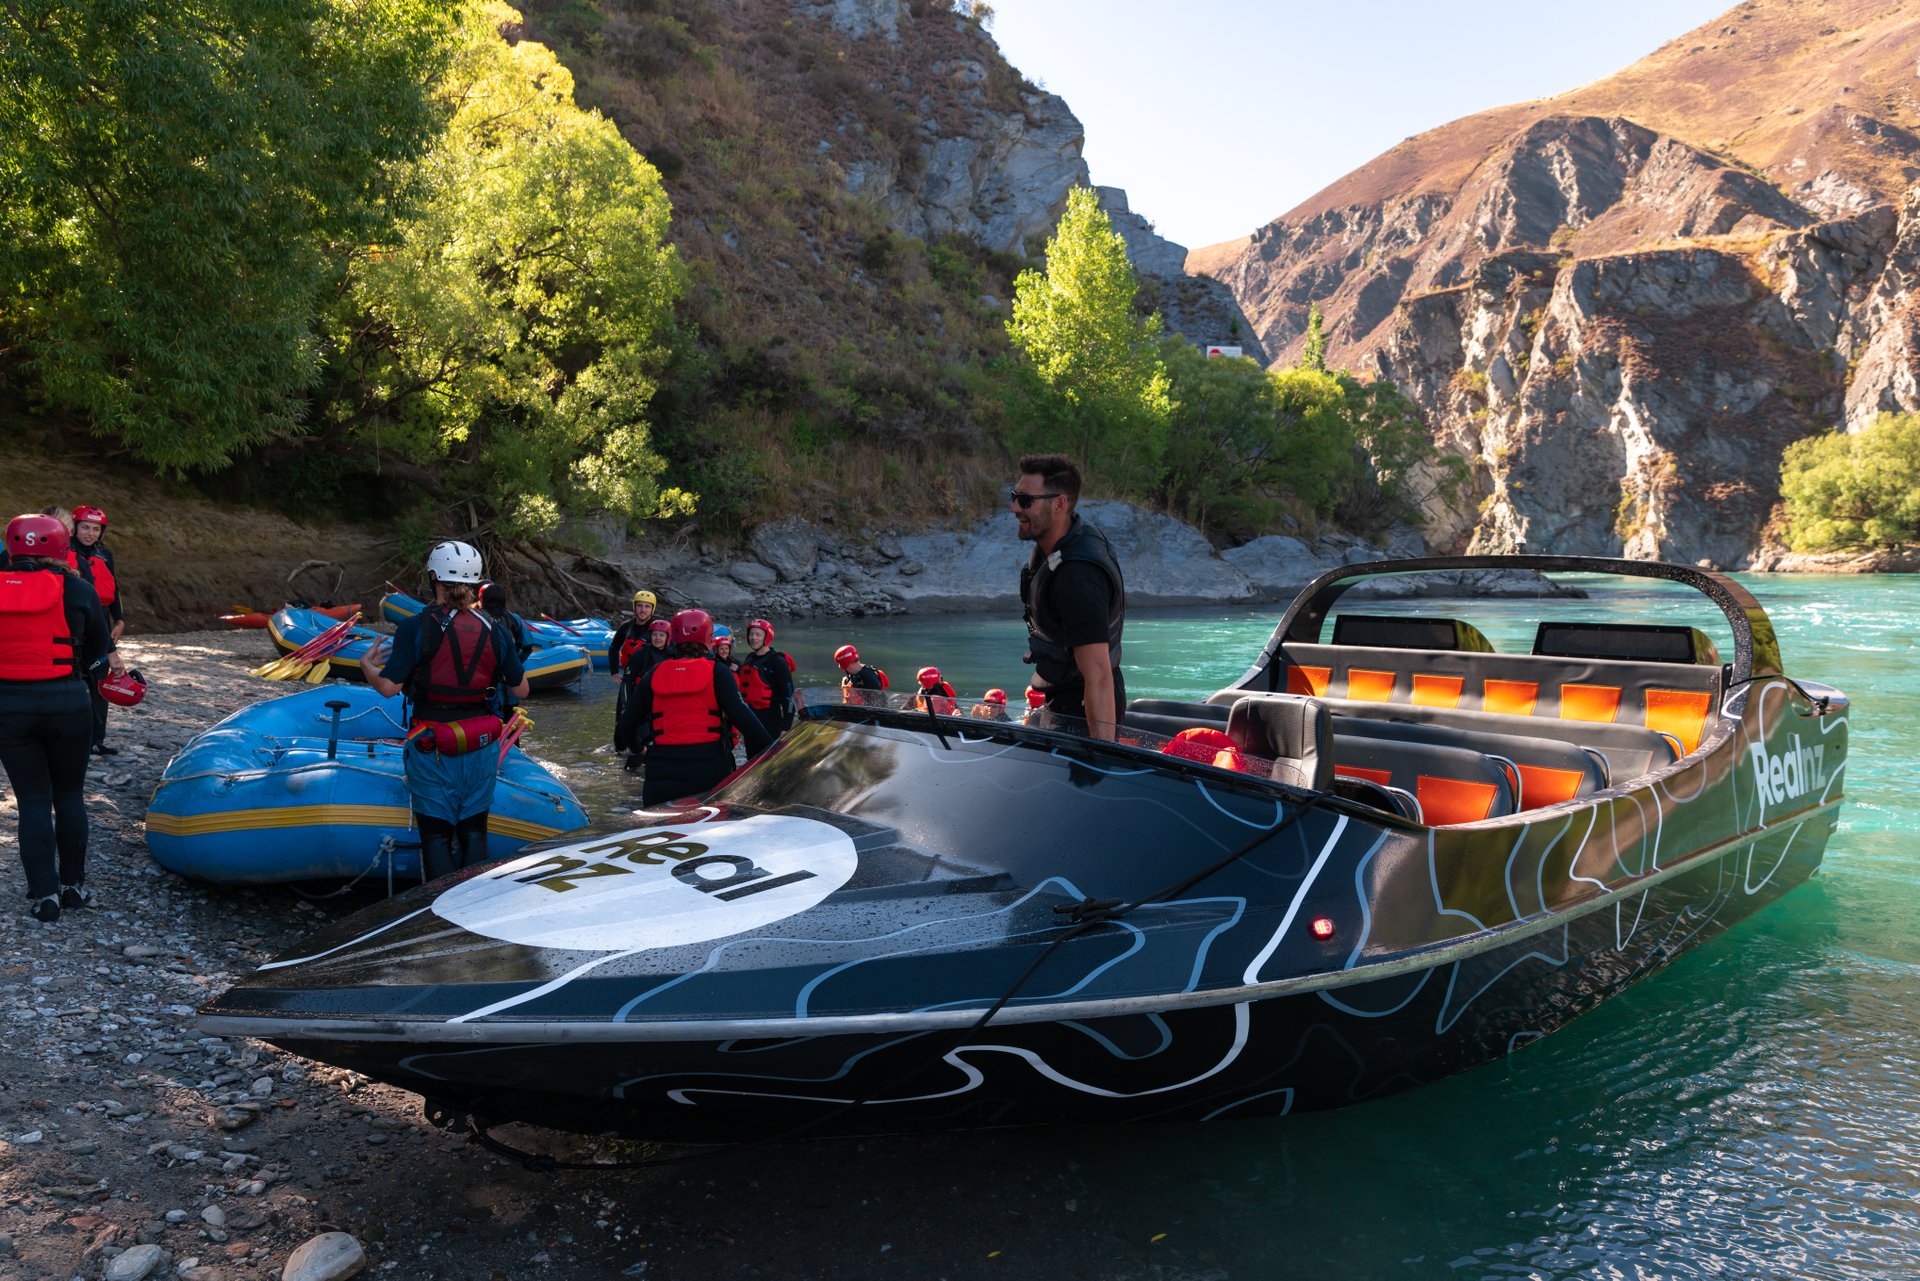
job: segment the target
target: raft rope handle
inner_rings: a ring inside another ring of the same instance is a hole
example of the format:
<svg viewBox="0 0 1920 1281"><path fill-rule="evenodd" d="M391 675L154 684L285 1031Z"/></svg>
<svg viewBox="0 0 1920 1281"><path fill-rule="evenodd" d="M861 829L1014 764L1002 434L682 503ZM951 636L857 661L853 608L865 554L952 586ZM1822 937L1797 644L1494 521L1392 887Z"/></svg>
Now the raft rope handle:
<svg viewBox="0 0 1920 1281"><path fill-rule="evenodd" d="M906 1084L971 1043L1018 994L1059 947L1110 922L1117 922L1141 907L1175 898L1292 828L1309 812L1318 808L1328 794L1316 792L1305 798L1287 819L1255 836L1206 867L1135 901L1086 897L1076 904L1056 906L1053 912L1070 917L1072 927L1050 942L999 998L945 1050L865 1094L780 1133L742 1143L723 1145L673 1156L613 1162L567 1161L519 1149L492 1136L489 1125L471 1113L454 1113L427 1105L427 1120L436 1127L450 1129L464 1119L469 1143L514 1160L530 1172L634 1170L661 1168L739 1154L798 1138Z"/></svg>

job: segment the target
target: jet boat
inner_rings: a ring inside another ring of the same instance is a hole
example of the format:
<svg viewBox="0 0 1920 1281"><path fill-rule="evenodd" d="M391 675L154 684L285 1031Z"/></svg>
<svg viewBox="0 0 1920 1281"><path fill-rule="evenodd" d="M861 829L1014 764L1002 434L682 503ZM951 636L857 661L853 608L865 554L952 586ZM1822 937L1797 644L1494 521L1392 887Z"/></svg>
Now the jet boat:
<svg viewBox="0 0 1920 1281"><path fill-rule="evenodd" d="M1740 583L1693 567L1570 556L1409 559L1342 566L1302 590L1245 676L1204 701L1137 700L1116 742L1096 741L1065 722L985 720L986 708L808 701L799 724L771 750L705 797L627 815L417 889L333 925L202 1008L206 1033L252 1037L422 1093L432 1113L685 1142L1020 1124L1233 1119L1355 1104L1512 1055L1812 876L1841 806L1849 705L1839 690L1787 674L1766 612ZM1730 652L1690 625L1543 621L1528 653L1501 653L1468 620L1332 610L1344 591L1373 577L1467 569L1619 574L1693 587L1724 617Z"/></svg>

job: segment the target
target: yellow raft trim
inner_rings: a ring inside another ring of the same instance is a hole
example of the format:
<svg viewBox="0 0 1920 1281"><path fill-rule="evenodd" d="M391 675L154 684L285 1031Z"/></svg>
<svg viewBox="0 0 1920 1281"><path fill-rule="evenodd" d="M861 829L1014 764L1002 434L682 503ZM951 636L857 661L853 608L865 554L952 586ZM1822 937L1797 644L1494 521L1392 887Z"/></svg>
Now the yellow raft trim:
<svg viewBox="0 0 1920 1281"><path fill-rule="evenodd" d="M314 805L241 810L195 815L172 815L149 811L146 820L148 830L181 837L261 829L337 825L411 828L412 812L405 806L350 805ZM531 841L559 835L564 829L490 813L488 832Z"/></svg>

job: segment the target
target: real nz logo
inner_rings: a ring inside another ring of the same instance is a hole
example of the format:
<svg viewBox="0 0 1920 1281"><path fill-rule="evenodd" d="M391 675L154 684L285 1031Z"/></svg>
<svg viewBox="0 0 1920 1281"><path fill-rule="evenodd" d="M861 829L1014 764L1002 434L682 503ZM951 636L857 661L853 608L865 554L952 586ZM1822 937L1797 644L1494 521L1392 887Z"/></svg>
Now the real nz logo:
<svg viewBox="0 0 1920 1281"><path fill-rule="evenodd" d="M1749 747L1758 792L1764 804L1775 806L1822 788L1827 781L1824 769L1824 744L1802 745L1799 736L1793 735L1787 752L1779 755L1769 754L1764 743L1754 742Z"/></svg>

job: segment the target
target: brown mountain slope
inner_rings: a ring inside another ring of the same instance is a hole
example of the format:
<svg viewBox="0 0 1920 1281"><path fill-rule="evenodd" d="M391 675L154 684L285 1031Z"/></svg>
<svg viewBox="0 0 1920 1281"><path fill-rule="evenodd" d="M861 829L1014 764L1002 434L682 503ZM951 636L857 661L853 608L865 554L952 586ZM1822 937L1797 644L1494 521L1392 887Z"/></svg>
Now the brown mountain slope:
<svg viewBox="0 0 1920 1281"><path fill-rule="evenodd" d="M1920 52L1920 4L1913 0L1752 0L1613 76L1551 99L1488 111L1410 139L1235 246L1216 246L1192 256L1232 289L1268 349L1284 362L1296 356L1310 305L1326 311L1332 361L1391 378L1420 405L1437 440L1471 464L1475 485L1461 510L1429 512L1429 535L1440 544L1754 563L1776 504L1781 454L1792 441L1842 423L1859 428L1883 410L1920 410L1920 118L1914 75Z"/></svg>
<svg viewBox="0 0 1920 1281"><path fill-rule="evenodd" d="M1450 287L1489 252L1524 245L1583 255L1733 229L1748 212L1758 217L1742 231L1797 224L1759 190L1770 185L1803 209L1798 224L1894 200L1920 172L1920 113L1913 70L1920 55L1920 4L1913 0L1750 0L1610 77L1553 97L1479 113L1415 136L1357 169L1245 240L1197 249L1188 264L1232 285L1269 350L1287 360L1304 327L1307 304L1318 301L1330 315L1336 358L1354 359L1349 347L1369 348L1385 300L1420 287ZM1553 146L1563 121L1626 120L1657 137L1623 145L1611 164L1623 194L1646 161L1647 146L1678 142L1686 152L1668 157L1704 185L1724 187L1714 203L1750 205L1724 227L1683 218L1617 218L1594 235L1587 228L1603 208L1572 200L1559 222L1482 227L1488 210L1479 198L1506 185L1513 169L1566 167L1589 140ZM1437 231L1459 243L1443 245L1443 262L1393 263ZM1385 259L1384 279L1347 285L1350 276L1369 273ZM1357 304L1363 312L1356 323L1342 323Z"/></svg>

